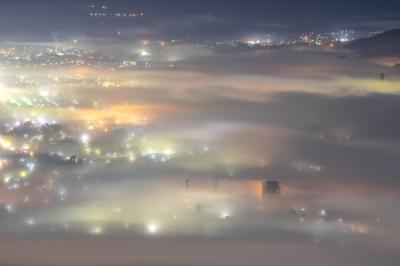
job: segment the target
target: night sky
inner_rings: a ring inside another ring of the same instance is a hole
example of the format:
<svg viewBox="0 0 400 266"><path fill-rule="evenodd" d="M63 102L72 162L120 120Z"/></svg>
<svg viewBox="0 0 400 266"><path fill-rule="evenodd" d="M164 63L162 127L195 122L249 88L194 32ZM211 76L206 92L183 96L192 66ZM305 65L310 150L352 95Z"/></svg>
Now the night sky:
<svg viewBox="0 0 400 266"><path fill-rule="evenodd" d="M150 0L120 1L46 1L42 0L32 1L18 1L4 0L0 11L1 35L16 38L34 38L38 40L50 40L54 35L63 37L67 35L85 35L98 36L106 31L117 28L127 28L136 33L135 37L171 38L214 39L224 37L238 37L244 34L266 32L296 33L315 30L328 31L345 28L369 30L385 30L400 27L400 3L394 0L378 1L371 0L363 1L301 1L303 2L285 0L281 1L270 1L252 0L248 1L230 0L181 1L177 0L165 1ZM107 21L99 29L98 24L99 20L94 20L88 17L88 8L91 4L105 5L116 10L135 10L145 12L146 16L141 20L123 22Z"/></svg>

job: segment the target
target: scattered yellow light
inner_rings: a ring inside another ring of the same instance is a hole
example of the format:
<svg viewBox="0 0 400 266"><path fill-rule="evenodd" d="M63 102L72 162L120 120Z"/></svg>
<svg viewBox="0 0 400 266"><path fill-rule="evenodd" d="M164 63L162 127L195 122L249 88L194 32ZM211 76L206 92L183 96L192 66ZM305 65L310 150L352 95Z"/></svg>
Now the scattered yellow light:
<svg viewBox="0 0 400 266"><path fill-rule="evenodd" d="M4 177L3 181L6 185L7 184L11 181L12 177L13 176L8 175Z"/></svg>
<svg viewBox="0 0 400 266"><path fill-rule="evenodd" d="M28 175L29 174L25 171L20 171L19 175L20 175L21 178L26 178Z"/></svg>
<svg viewBox="0 0 400 266"><path fill-rule="evenodd" d="M103 233L103 228L100 226L95 226L90 229L90 234L97 235L98 235Z"/></svg>
<svg viewBox="0 0 400 266"><path fill-rule="evenodd" d="M96 148L95 153L97 156L101 155L101 150L100 149L97 149Z"/></svg>

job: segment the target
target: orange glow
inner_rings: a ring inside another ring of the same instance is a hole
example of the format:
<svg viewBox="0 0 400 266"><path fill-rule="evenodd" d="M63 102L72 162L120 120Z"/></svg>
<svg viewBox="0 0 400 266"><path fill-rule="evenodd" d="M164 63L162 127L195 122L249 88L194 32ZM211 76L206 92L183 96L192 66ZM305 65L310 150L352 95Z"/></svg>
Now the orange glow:
<svg viewBox="0 0 400 266"><path fill-rule="evenodd" d="M74 68L72 71L73 74L78 75L84 75L93 74L97 71L96 70L90 67L83 66L79 66L81 67Z"/></svg>
<svg viewBox="0 0 400 266"><path fill-rule="evenodd" d="M148 121L156 117L156 114L172 111L172 107L161 105L114 105L99 109L89 109L89 108L77 110L71 113L70 111L65 111L67 116L72 116L71 119L75 119L87 121L94 121L101 127L105 125L105 123L128 124L147 124Z"/></svg>

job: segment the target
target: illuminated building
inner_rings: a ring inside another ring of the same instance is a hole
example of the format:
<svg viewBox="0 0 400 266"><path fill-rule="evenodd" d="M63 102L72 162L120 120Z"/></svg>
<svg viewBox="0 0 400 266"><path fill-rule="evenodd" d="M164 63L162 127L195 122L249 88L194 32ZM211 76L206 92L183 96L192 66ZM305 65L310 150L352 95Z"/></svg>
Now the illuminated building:
<svg viewBox="0 0 400 266"><path fill-rule="evenodd" d="M106 17L111 18L130 18L143 17L145 13L141 12L135 12L127 10L114 10L110 7L103 5L101 5L97 6L93 4L89 6L89 16L92 17L97 17L102 18Z"/></svg>

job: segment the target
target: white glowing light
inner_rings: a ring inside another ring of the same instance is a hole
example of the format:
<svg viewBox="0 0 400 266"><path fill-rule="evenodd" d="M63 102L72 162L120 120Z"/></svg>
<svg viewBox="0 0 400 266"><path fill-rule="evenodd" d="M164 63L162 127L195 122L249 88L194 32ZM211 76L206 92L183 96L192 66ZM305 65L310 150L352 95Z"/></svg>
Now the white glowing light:
<svg viewBox="0 0 400 266"><path fill-rule="evenodd" d="M88 134L84 134L82 135L81 135L80 139L81 143L86 144L88 144L90 141L90 136Z"/></svg>
<svg viewBox="0 0 400 266"><path fill-rule="evenodd" d="M168 148L164 150L164 154L168 156L174 155L175 151L172 149Z"/></svg>
<svg viewBox="0 0 400 266"><path fill-rule="evenodd" d="M103 228L100 226L94 226L94 227L90 229L90 234L97 235L102 234L103 232Z"/></svg>
<svg viewBox="0 0 400 266"><path fill-rule="evenodd" d="M32 162L27 164L27 167L30 173L31 172L35 169L35 164Z"/></svg>
<svg viewBox="0 0 400 266"><path fill-rule="evenodd" d="M41 90L39 93L40 96L45 97L49 97L50 95L49 91L45 90Z"/></svg>
<svg viewBox="0 0 400 266"><path fill-rule="evenodd" d="M150 53L148 51L144 50L143 49L140 53L141 56L143 57L150 56Z"/></svg>
<svg viewBox="0 0 400 266"><path fill-rule="evenodd" d="M10 213L14 212L14 207L10 204L8 204L5 206L5 210L6 209L8 213Z"/></svg>
<svg viewBox="0 0 400 266"><path fill-rule="evenodd" d="M28 218L25 220L25 224L29 226L34 226L36 224L36 220L33 218Z"/></svg>
<svg viewBox="0 0 400 266"><path fill-rule="evenodd" d="M231 215L232 214L228 211L224 211L220 214L220 218L222 219L226 219L230 217Z"/></svg>
<svg viewBox="0 0 400 266"><path fill-rule="evenodd" d="M154 223L149 223L151 224L148 224L146 228L148 233L151 234L155 234L159 231L159 227L158 225Z"/></svg>

